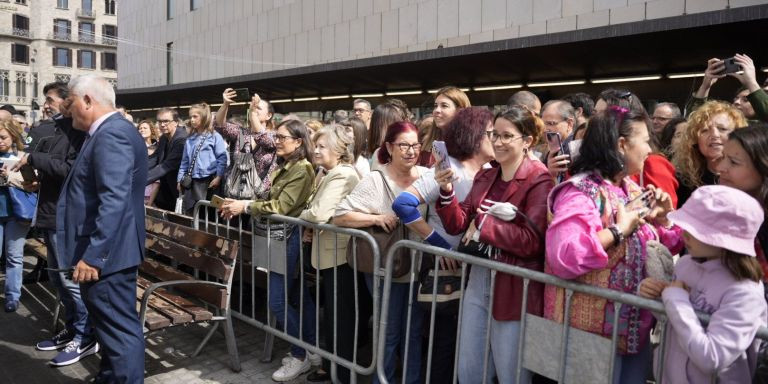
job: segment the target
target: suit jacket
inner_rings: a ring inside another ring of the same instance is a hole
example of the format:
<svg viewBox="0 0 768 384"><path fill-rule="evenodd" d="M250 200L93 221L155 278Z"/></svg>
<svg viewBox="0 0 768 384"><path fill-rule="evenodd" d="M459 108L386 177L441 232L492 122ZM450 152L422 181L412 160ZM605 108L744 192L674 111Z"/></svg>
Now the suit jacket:
<svg viewBox="0 0 768 384"><path fill-rule="evenodd" d="M500 201L513 204L532 221L530 223L519 213L513 221L507 222L488 215L484 219L479 238L480 242L494 246L500 251L496 260L509 264L538 271L544 271L544 235L547 224L547 196L554 186L554 182L549 174L545 165L526 156L520 166ZM500 175L501 169L497 167L482 170L476 175L469 195L460 203L454 198L451 204L446 206L439 206L436 210L442 221L447 233L454 235L464 232L475 217L475 213L497 179ZM520 320L524 279L501 273L496 276L496 283L494 293L493 318L500 321ZM528 313L539 315L543 312L543 298L544 288L541 283L530 282L527 306Z"/></svg>
<svg viewBox="0 0 768 384"><path fill-rule="evenodd" d="M65 119L52 121L55 125L54 135L48 137L44 137L39 140L36 151L28 154L27 162L38 171L38 177L40 185L36 224L39 229L56 229L56 208L63 184L77 156L77 150L72 146L66 133L66 129L71 129L71 120Z"/></svg>
<svg viewBox="0 0 768 384"><path fill-rule="evenodd" d="M86 140L63 186L57 205L57 230L58 250L63 260L73 266L80 260L101 270L102 276L139 265L144 256L145 229L144 214L144 190L147 177L147 151L144 142L131 122L116 113L107 118L90 138Z"/></svg>
<svg viewBox="0 0 768 384"><path fill-rule="evenodd" d="M310 200L307 208L301 212L299 218L314 223L328 223L334 215L336 208L341 201L345 197L353 190L360 180L356 170L351 164L339 164L328 172L320 182L314 195ZM325 269L346 263L346 250L350 235L348 235L325 231L321 231L313 235L311 259L312 265L318 269Z"/></svg>
<svg viewBox="0 0 768 384"><path fill-rule="evenodd" d="M160 184L156 201L159 208L172 209L178 195L176 178L179 170L183 155L184 148L188 133L184 126L178 126L172 138L169 139L166 135L162 135L158 142L156 154L157 164L148 171L148 176L146 182L147 185L159 180Z"/></svg>

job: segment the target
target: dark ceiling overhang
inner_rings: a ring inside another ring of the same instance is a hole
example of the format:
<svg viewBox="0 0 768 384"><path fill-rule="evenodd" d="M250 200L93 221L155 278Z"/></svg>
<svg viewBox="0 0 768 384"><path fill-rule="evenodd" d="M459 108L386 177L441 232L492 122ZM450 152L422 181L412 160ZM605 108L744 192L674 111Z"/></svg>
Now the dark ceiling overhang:
<svg viewBox="0 0 768 384"><path fill-rule="evenodd" d="M450 84L462 87L618 77L703 71L710 57L726 58L736 53L745 53L751 56L759 70L768 65L768 51L765 47L765 37L768 30L768 5L754 6L573 31L339 62L195 82L144 88L118 90L118 102L133 110L138 109L188 105L200 101L220 103L222 90L227 87L251 89L269 100L407 90L428 90ZM583 91L594 95L608 86L628 87L644 98L684 102L692 90L695 79L663 79L659 80L616 84L591 84L531 89L546 99L577 91ZM284 103L275 105L279 112L340 109L350 109L351 99ZM468 95L474 104L504 104L513 90L472 92ZM727 79L713 89L713 96L730 98L738 84L735 79ZM431 96L425 94L400 97L412 106L431 104Z"/></svg>

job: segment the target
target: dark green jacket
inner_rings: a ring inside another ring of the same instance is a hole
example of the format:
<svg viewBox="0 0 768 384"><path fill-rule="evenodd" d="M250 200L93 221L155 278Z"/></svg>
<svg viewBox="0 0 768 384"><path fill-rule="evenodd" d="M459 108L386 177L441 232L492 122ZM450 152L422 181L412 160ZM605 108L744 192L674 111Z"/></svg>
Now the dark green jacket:
<svg viewBox="0 0 768 384"><path fill-rule="evenodd" d="M277 214L294 217L298 217L301 212L305 208L313 188L314 175L314 169L310 162L305 159L288 162L279 167L270 175L271 183L271 187L268 200L256 200L250 204L249 209L252 215Z"/></svg>

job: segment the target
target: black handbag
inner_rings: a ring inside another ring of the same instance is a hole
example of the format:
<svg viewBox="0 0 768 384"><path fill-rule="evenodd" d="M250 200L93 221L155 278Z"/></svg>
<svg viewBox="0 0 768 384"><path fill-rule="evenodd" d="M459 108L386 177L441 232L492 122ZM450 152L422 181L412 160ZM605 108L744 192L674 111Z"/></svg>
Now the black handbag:
<svg viewBox="0 0 768 384"><path fill-rule="evenodd" d="M180 183L182 187L186 190L190 189L192 185L192 179L191 175L195 167L197 158L202 147L202 146L207 138L207 135L203 135L196 147L189 167L183 176Z"/></svg>

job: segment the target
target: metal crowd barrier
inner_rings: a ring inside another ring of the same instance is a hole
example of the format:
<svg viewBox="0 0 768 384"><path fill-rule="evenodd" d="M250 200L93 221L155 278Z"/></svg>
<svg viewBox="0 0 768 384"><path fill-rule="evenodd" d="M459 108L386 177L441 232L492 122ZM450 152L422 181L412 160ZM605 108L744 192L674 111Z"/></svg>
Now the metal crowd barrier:
<svg viewBox="0 0 768 384"><path fill-rule="evenodd" d="M370 364L363 367L357 346L361 332L367 332L367 329L359 329L360 304L358 300L358 274L354 272L355 318L354 340L355 346L352 361L341 357L335 352L339 332L334 332L334 345L320 347L320 290L317 284L315 291L315 319L316 339L314 345L302 340L304 312L303 310L305 281L308 276L304 267L304 251L302 246L299 247L299 256L296 268L298 272L298 287L293 288L292 293L298 288L299 339L288 334L285 326L281 329L276 327L274 316L270 316L269 303L270 292L268 279L270 272L284 275L287 268L287 239L281 240L273 238L271 231L280 226L272 224L294 225L293 231L310 228L316 233L323 231L335 233L334 242L338 242L340 234L351 235L353 250L359 240L369 242L374 254L374 265L380 265L380 254L377 243L371 235L361 230L340 227L328 224L317 224L291 217L279 215L264 216L266 228L266 236L259 236L253 230L259 223L260 218L243 215L230 221L220 218L218 210L208 201L200 201L194 206L193 221L193 228L228 237L234 237L241 241L238 264L237 286L232 289L238 293L238 307L231 312L234 317L267 333L262 361L271 361L273 337L276 336L309 352L317 354L331 363L331 376L333 381L337 382L337 364L350 369L350 382L357 383L357 375L373 375L376 367L379 318L379 280L374 278L372 297L373 301L373 313L372 354ZM257 280L262 274L266 281L266 319L257 319ZM284 302L289 306L288 278L284 278ZM335 315L338 302L334 299L333 303L325 303L325 310L333 309ZM337 292L337 267L334 265L334 297L338 297ZM338 254L338 246L334 245L336 259L346 259L346 254ZM314 270L315 282L321 282L320 270ZM288 314L284 311L283 325L286 325ZM333 329L337 329L337 316L333 316L334 320ZM250 298L250 303L242 302L247 294ZM250 223L250 231L244 227L243 222ZM251 311L244 311L248 303ZM355 264L351 268L356 271ZM326 323L325 330L330 327Z"/></svg>
<svg viewBox="0 0 768 384"><path fill-rule="evenodd" d="M462 284L459 306L458 327L454 360L453 383L457 382L458 359L460 348L460 333L468 265L487 268L490 272L490 296L486 322L485 351L483 358L483 384L491 379L488 370L489 360L490 333L495 277L499 272L517 276L524 279L516 377L515 381L519 382L523 368L562 383L612 383L618 338L618 327L614 325L611 339L604 338L602 345L579 345L589 333L569 326L571 297L575 292L601 297L613 302L614 308L613 324L617 324L621 305L626 304L653 311L661 325L661 341L657 347L661 362L665 351L665 332L667 325L663 303L634 295L561 279L552 275L491 260L476 257L409 240L400 240L387 251L386 265L380 278L384 279L381 306L378 349L377 373L381 383L388 383L385 371L384 358L388 309L392 279L392 257L399 248L411 249L412 266L420 265L417 261L423 252L435 255L433 268L437 269L439 258L446 258L462 262L461 272ZM527 313L528 288L531 280L565 289L564 323L558 323ZM426 377L425 382L429 383L433 349L438 275L434 274L428 342ZM411 292L418 287L417 274L413 269L410 278ZM768 329L762 327L757 334L758 339L768 340ZM657 364L654 374L658 378L662 377L664 364ZM710 318L706 314L698 313L699 317L705 325ZM405 382L407 364L403 363L401 381ZM594 348L604 352L596 358ZM409 304L408 309L409 319L412 309ZM550 332L558 327L560 332ZM406 344L404 356L408 355ZM549 366L542 369L543 364Z"/></svg>

